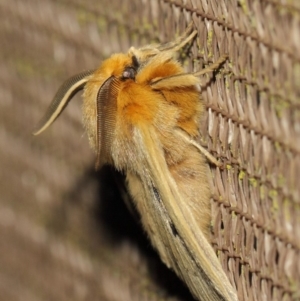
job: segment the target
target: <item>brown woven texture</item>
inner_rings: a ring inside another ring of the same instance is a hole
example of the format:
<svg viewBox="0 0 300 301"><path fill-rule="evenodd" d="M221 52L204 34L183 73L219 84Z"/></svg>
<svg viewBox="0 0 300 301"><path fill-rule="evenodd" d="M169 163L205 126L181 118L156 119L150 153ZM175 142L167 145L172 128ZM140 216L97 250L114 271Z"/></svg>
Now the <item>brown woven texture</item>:
<svg viewBox="0 0 300 301"><path fill-rule="evenodd" d="M185 54L186 70L199 70L215 61L223 54L228 53L229 57L222 69L211 76L203 76L203 96L207 109L201 128L201 143L223 163L223 168L212 167L212 243L223 267L233 286L237 289L239 300L300 300L300 31L300 0L111 0L25 0L0 0L0 6L0 140L0 300L15 300L193 300L188 291L175 275L162 264L138 224L130 214L117 193L110 168L98 172L94 171L95 156L90 150L81 123L81 101L79 95L49 130L38 137L32 137L31 132L62 82L67 78L79 72L97 67L103 59L115 52L125 52L131 46L137 47L154 42L172 41L192 21L199 34Z"/></svg>

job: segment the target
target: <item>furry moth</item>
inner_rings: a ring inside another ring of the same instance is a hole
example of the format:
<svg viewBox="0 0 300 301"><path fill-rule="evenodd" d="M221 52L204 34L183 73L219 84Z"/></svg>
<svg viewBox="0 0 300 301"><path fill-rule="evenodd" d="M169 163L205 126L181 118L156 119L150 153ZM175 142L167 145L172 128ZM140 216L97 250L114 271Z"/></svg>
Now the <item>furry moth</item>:
<svg viewBox="0 0 300 301"><path fill-rule="evenodd" d="M186 284L194 296L199 300L215 301L220 300L237 300L236 293L229 282L208 240L210 220L210 191L208 185L208 172L205 155L212 160L209 155L195 140L198 134L198 123L204 108L199 96L199 80L198 75L213 71L225 61L223 56L217 62L197 73L185 73L181 65L174 58L176 52L188 43L196 34L189 26L185 33L173 42L160 45L152 45L137 49L131 47L127 53L115 54L103 62L97 70L88 71L72 77L63 84L55 96L49 108L34 134L38 134L45 130L58 116L75 93L84 88L83 101L83 121L91 146L97 154L96 167L100 168L103 164L109 164L125 174L128 191L136 208L140 215L143 226L163 262L177 274Z"/></svg>

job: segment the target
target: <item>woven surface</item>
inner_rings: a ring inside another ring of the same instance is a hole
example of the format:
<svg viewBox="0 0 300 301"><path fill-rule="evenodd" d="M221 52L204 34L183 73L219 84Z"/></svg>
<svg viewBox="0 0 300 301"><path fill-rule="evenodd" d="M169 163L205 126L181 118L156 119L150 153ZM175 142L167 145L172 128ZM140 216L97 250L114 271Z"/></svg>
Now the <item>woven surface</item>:
<svg viewBox="0 0 300 301"><path fill-rule="evenodd" d="M223 168L210 167L214 178L211 184L213 195L212 201L213 227L212 243L231 282L238 292L239 300L300 300L300 18L300 4L298 0L173 0L96 0L81 1L0 0L0 96L0 234L0 300L193 300L186 288L160 261L142 232L116 193L110 168L99 172L94 171L95 156L91 152L81 124L80 97L76 98L57 122L44 134L38 137L31 136L31 131L46 109L58 87L65 79L78 72L97 67L104 58L115 52L126 51L132 45L138 47L152 42L172 40L183 31L192 19L199 34L186 55L185 64L187 70L199 70L227 52L230 58L217 76L203 77L203 97L207 105L207 111L201 126L202 143L212 154L223 162Z"/></svg>

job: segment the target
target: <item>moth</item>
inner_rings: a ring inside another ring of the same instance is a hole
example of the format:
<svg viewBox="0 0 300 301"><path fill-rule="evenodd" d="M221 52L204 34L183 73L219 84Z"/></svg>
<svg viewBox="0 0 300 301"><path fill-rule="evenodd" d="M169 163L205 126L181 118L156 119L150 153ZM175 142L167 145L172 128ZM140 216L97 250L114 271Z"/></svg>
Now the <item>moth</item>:
<svg viewBox="0 0 300 301"><path fill-rule="evenodd" d="M199 90L200 81L198 76L215 70L225 61L225 55L208 67L196 73L186 73L179 62L175 59L177 52L191 41L197 33L190 25L183 35L168 44L152 45L137 49L131 47L127 53L118 53L103 61L98 69L81 73L70 78L60 88L34 134L38 134L45 130L60 114L77 91L84 89L83 100L83 122L91 147L96 151L96 167L100 168L105 164L110 164L125 175L127 188L133 203L140 215L142 224L161 260L179 276L198 300L237 300L236 293L226 276L216 255L209 242L210 208L210 191L208 183L208 169L206 157L213 161L211 155L197 143L199 121L204 109Z"/></svg>

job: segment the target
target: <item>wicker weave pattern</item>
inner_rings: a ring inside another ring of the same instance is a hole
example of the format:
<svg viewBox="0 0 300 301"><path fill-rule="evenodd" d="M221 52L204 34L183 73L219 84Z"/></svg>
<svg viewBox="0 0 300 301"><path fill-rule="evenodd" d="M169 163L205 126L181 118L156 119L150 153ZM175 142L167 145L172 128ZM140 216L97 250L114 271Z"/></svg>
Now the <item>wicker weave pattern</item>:
<svg viewBox="0 0 300 301"><path fill-rule="evenodd" d="M105 198L99 183L107 178L92 171L94 158L82 133L79 98L46 134L37 138L31 137L30 132L48 104L60 83L66 78L80 71L96 67L101 60L114 52L125 51L130 47L172 40L192 21L199 34L191 46L181 56L188 70L198 70L215 61L223 54L228 53L229 58L220 72L203 78L203 98L208 106L201 128L201 143L224 164L222 168L211 166L212 178L213 245L230 280L238 292L239 300L300 300L300 161L300 5L298 0L106 0L70 1L2 0L0 4L1 69L0 74L0 159L2 172L0 178L0 236L0 295L6 300L183 300L191 298L186 290L179 288L174 276L166 270L153 253L143 250L147 242L142 239L136 242L135 223L124 232L106 221L105 214L113 208L105 208ZM123 226L131 223L125 208L118 202L120 212L111 219L125 219ZM93 216L96 209L100 211L100 217ZM110 192L108 199L116 197Z"/></svg>

